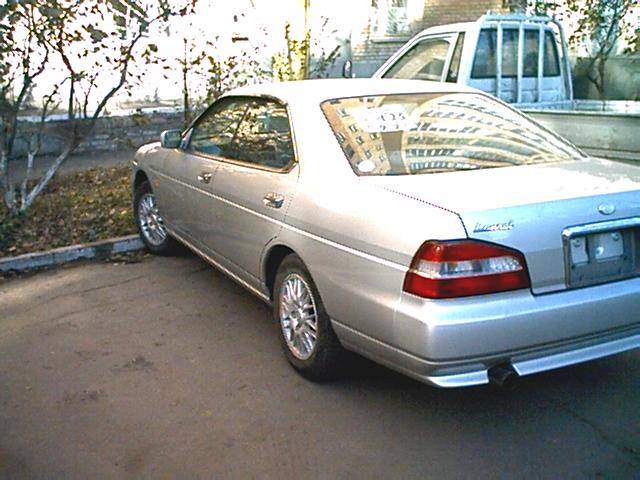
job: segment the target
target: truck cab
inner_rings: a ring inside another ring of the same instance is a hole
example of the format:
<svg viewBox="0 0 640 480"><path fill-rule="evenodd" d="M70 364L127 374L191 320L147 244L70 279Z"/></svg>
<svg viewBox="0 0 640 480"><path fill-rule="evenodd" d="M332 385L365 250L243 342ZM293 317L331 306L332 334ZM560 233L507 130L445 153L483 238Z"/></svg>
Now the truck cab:
<svg viewBox="0 0 640 480"><path fill-rule="evenodd" d="M529 16L523 14L501 15L488 13L475 22L450 24L429 28L416 35L382 65L372 77L377 78L404 78L457 83L473 87L491 94L507 102L523 107L562 107L570 104L573 99L571 72L566 41L560 24L552 18Z"/></svg>

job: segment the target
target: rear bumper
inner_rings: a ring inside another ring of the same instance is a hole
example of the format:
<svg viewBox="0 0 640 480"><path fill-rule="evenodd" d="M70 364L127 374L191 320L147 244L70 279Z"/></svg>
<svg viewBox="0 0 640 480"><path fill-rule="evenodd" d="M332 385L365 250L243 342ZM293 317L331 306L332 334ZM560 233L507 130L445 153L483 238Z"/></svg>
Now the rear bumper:
<svg viewBox="0 0 640 480"><path fill-rule="evenodd" d="M605 285L535 296L528 291L519 291L487 296L447 300L429 301L404 293L395 312L393 341L388 342L370 338L338 322L334 322L336 332L346 347L420 380L443 387L467 386L489 383L488 369L498 364L510 364L519 375L527 375L588 361L640 347L640 278Z"/></svg>

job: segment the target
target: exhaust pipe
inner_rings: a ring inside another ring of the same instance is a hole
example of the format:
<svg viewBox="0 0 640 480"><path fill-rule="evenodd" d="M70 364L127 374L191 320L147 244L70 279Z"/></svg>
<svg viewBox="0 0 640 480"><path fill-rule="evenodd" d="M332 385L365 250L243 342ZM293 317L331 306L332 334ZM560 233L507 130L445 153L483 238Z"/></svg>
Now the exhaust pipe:
<svg viewBox="0 0 640 480"><path fill-rule="evenodd" d="M489 369L488 372L490 383L507 390L514 390L518 384L519 376L510 365L503 366L499 365Z"/></svg>

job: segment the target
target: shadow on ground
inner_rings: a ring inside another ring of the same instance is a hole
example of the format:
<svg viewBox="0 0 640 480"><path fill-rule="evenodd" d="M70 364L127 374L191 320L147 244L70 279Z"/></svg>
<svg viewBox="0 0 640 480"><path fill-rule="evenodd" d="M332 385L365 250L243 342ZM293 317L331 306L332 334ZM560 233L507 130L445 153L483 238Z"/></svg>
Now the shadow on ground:
<svg viewBox="0 0 640 480"><path fill-rule="evenodd" d="M637 478L640 471L640 356L635 352L524 379L517 391L507 392L488 387L447 390L428 387L355 355L346 355L341 376L330 383L312 384L291 370L280 351L276 328L265 305L197 258L185 253L173 258L149 258L139 263L89 264L9 281L0 286L0 449L0 478L158 477L203 478L399 478Z"/></svg>

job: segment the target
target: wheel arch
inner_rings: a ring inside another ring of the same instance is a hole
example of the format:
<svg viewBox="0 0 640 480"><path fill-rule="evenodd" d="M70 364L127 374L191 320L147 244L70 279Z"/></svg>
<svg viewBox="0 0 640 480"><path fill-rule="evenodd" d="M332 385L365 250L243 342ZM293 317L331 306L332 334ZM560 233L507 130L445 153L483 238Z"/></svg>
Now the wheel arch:
<svg viewBox="0 0 640 480"><path fill-rule="evenodd" d="M135 192L140 185L145 182L145 181L150 183L150 180L148 176L144 170L140 169L135 172L134 176L133 185L133 191Z"/></svg>
<svg viewBox="0 0 640 480"><path fill-rule="evenodd" d="M273 300L273 291L278 268L282 262L288 255L297 253L290 247L283 244L276 244L271 246L264 256L263 267L263 276L265 284L267 288L270 299Z"/></svg>

